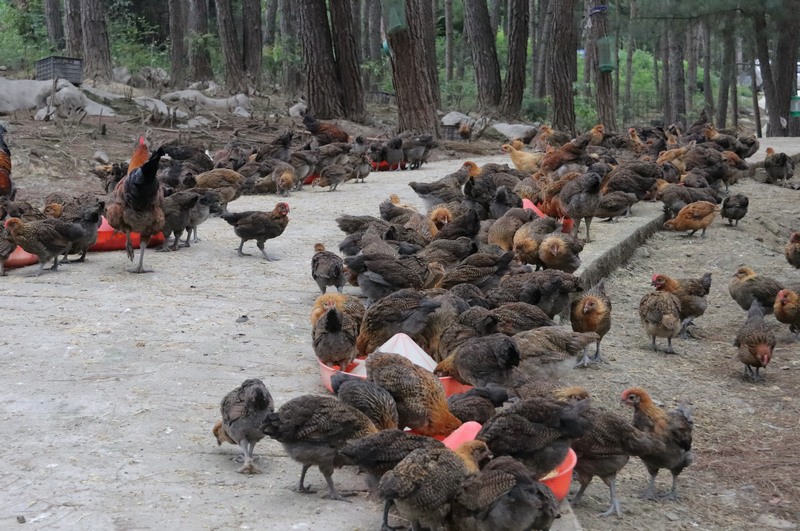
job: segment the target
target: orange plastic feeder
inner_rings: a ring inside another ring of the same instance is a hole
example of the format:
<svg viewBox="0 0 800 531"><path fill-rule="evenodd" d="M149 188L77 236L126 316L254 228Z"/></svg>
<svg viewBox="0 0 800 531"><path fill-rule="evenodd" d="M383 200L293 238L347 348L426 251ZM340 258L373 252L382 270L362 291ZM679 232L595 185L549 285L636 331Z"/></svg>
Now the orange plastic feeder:
<svg viewBox="0 0 800 531"><path fill-rule="evenodd" d="M386 161L382 161L379 163L372 161L372 166L373 170L378 171L388 171L398 169L398 166L397 164L390 166ZM407 165L406 162L401 162L399 165L399 169L405 170Z"/></svg>
<svg viewBox="0 0 800 531"><path fill-rule="evenodd" d="M527 198L523 198L523 208L532 210L536 213L538 217L543 218L548 217L533 203ZM571 234L574 226L572 218L565 217L562 222L562 233Z"/></svg>
<svg viewBox="0 0 800 531"><path fill-rule="evenodd" d="M541 481L541 482L549 487L558 501L561 502L567 496L571 482L573 469L577 463L577 457L574 451L570 448L566 457L562 463L557 468L557 474L554 476Z"/></svg>
<svg viewBox="0 0 800 531"><path fill-rule="evenodd" d="M21 247L17 246L15 250L11 253L4 266L7 269L17 268L36 264L39 261L37 256L24 251Z"/></svg>
<svg viewBox="0 0 800 531"><path fill-rule="evenodd" d="M101 227L98 230L98 237L96 243L89 248L89 251L109 251L124 250L126 242L125 234L120 232L115 233L113 227L111 227L103 215ZM151 238L148 247L160 246L164 243L165 239L161 232ZM140 235L132 232L131 237L133 248L138 248L140 244Z"/></svg>

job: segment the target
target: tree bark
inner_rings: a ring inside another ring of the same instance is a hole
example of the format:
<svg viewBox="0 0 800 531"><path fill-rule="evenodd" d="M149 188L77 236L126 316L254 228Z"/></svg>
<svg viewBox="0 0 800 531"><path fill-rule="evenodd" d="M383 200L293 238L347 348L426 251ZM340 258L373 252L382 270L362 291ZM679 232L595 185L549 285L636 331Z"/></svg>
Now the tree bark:
<svg viewBox="0 0 800 531"><path fill-rule="evenodd" d="M500 23L502 3L503 0L491 0L491 8L488 14L491 31L494 38L496 38L498 30ZM466 13L466 4L465 7L465 17L467 16ZM486 4L485 0L482 2Z"/></svg>
<svg viewBox="0 0 800 531"><path fill-rule="evenodd" d="M549 62L551 59L551 34L556 0L539 0L543 5L541 9L542 16L540 23L540 29L541 27L537 57L536 86L535 91L535 97L542 99L546 97L551 86L550 79L550 67Z"/></svg>
<svg viewBox="0 0 800 531"><path fill-rule="evenodd" d="M660 54L662 62L662 106L664 110L664 115L665 125L674 124L675 118L673 111L671 93L671 87L672 81L670 77L669 44L668 31L664 31L660 38Z"/></svg>
<svg viewBox="0 0 800 531"><path fill-rule="evenodd" d="M206 36L209 32L208 19L208 0L191 0L189 4L188 22L189 34L189 59L190 71L192 79L199 81L211 80L214 76L211 64L210 53Z"/></svg>
<svg viewBox="0 0 800 531"><path fill-rule="evenodd" d="M261 0L242 0L242 44L243 42L242 50L243 54L242 59L242 63L246 74L252 87L259 87L261 83L263 44L261 9Z"/></svg>
<svg viewBox="0 0 800 531"><path fill-rule="evenodd" d="M430 76L430 69L425 65L420 65L420 59L425 60L430 56L425 48L427 43L425 26L431 22L422 15L427 11L423 3L430 4L430 0L406 0L406 13L407 27L388 36L391 53L392 74L397 99L399 130L430 134L439 139L440 133L436 102L433 96L439 89L435 86L436 80Z"/></svg>
<svg viewBox="0 0 800 531"><path fill-rule="evenodd" d="M718 128L725 128L727 123L728 105L728 99L730 90L731 70L735 56L734 42L731 24L726 23L723 27L723 55L722 66L719 85L718 108L717 109L716 124Z"/></svg>
<svg viewBox="0 0 800 531"><path fill-rule="evenodd" d="M422 63L428 71L426 76L434 81L429 85L429 89L433 90L432 95L437 109L441 107L441 96L439 88L438 61L436 53L436 12L434 8L435 0L420 3L421 13L423 18L427 23L423 26L425 43L425 51L427 55L427 60Z"/></svg>
<svg viewBox="0 0 800 531"><path fill-rule="evenodd" d="M306 0L299 3L300 37L302 45L302 51L305 83L309 113L317 118L328 119L341 117L343 113L341 98L326 7L325 0Z"/></svg>
<svg viewBox="0 0 800 531"><path fill-rule="evenodd" d="M587 12L596 14L590 16L591 25L589 39L592 51L591 56L591 67L596 83L596 91L595 95L599 121L608 129L612 131L617 131L612 73L600 71L598 40L607 36L609 26L606 11L597 11L601 6L605 6L605 0L587 0Z"/></svg>
<svg viewBox="0 0 800 531"><path fill-rule="evenodd" d="M704 97L704 102L707 114L711 119L715 114L715 109L712 84L711 79L711 34L709 24L705 22L703 29L703 43L704 79L703 83Z"/></svg>
<svg viewBox="0 0 800 531"><path fill-rule="evenodd" d="M80 0L65 0L64 4L65 14L65 36L66 54L70 57L82 58L83 54L83 41L80 8Z"/></svg>
<svg viewBox="0 0 800 531"><path fill-rule="evenodd" d="M351 10L352 24L351 24L356 55L357 60L359 64L364 60L364 49L361 45L361 36L362 26L361 22L362 4L361 0L351 0Z"/></svg>
<svg viewBox="0 0 800 531"><path fill-rule="evenodd" d="M366 116L364 98L364 92L356 49L357 43L353 29L354 23L352 16L352 5L350 0L331 0L330 4L331 16L331 24L334 29L333 35L336 65L341 92L341 107L345 118L357 122L363 122Z"/></svg>
<svg viewBox="0 0 800 531"><path fill-rule="evenodd" d="M557 129L576 134L575 123L574 97L572 87L571 67L576 61L576 57L573 38L574 0L550 0L554 6L553 15L550 21L550 34L552 38L547 43L550 54L548 64L550 84L550 92L553 102L553 126Z"/></svg>
<svg viewBox="0 0 800 531"><path fill-rule="evenodd" d="M280 38L285 57L293 56L298 50L299 45L298 32L296 28L298 17L299 4L292 0L280 0ZM291 60L284 60L282 73L283 83L288 93L292 94L300 91L303 86L303 76L298 64Z"/></svg>
<svg viewBox="0 0 800 531"><path fill-rule="evenodd" d="M775 67L773 71L775 78L775 101L772 107L778 113L780 129L774 132L771 125L769 133L773 136L788 136L790 131L789 124L792 120L789 113L790 109L791 98L795 93L798 52L798 46L800 42L800 34L797 27L797 22L800 17L800 8L796 0L783 0L782 11L774 17L778 33L775 56ZM786 125L780 120L782 117L785 121ZM797 134L796 130L791 133Z"/></svg>
<svg viewBox="0 0 800 531"><path fill-rule="evenodd" d="M239 40L236 30L231 0L215 0L219 37L223 56L225 72L225 84L230 92L244 92L247 88L245 73L242 62L242 54Z"/></svg>
<svg viewBox="0 0 800 531"><path fill-rule="evenodd" d="M530 97L535 97L536 73L537 41L537 36L540 32L537 26L537 4L536 0L529 0L529 27L528 31L530 41L531 51L529 67L528 88Z"/></svg>
<svg viewBox="0 0 800 531"><path fill-rule="evenodd" d="M636 0L630 0L630 14L628 22L628 34L626 50L626 71L624 92L623 99L623 123L627 126L630 122L631 118L632 78L632 71L634 48L634 42L633 21L637 15L637 4Z"/></svg>
<svg viewBox="0 0 800 531"><path fill-rule="evenodd" d="M673 26L668 30L668 43L670 82L670 105L672 109L671 113L675 122L686 125L686 101L685 84L684 61L684 49L682 43L682 32Z"/></svg>
<svg viewBox="0 0 800 531"><path fill-rule="evenodd" d="M490 21L488 9L485 0L464 0L464 24L470 46L478 93L479 104L483 112L493 112L500 102L501 93L500 72L496 51L494 35Z"/></svg>
<svg viewBox="0 0 800 531"><path fill-rule="evenodd" d="M445 79L448 83L453 81L454 65L453 51L454 43L453 16L453 0L444 0L445 34Z"/></svg>
<svg viewBox="0 0 800 531"><path fill-rule="evenodd" d="M278 0L266 0L266 13L264 31L264 46L273 46L276 42L277 16L278 4Z"/></svg>
<svg viewBox="0 0 800 531"><path fill-rule="evenodd" d="M58 0L44 0L43 3L46 26L48 36L48 40L52 48L59 50L64 49L64 26L62 21L60 4Z"/></svg>
<svg viewBox="0 0 800 531"><path fill-rule="evenodd" d="M520 112L524 93L525 83L528 30L528 0L510 0L508 4L507 17L509 21L509 32L507 40L508 50L508 63L505 84L500 105L501 114L511 117L518 117Z"/></svg>
<svg viewBox="0 0 800 531"><path fill-rule="evenodd" d="M686 34L686 49L687 63L686 86L686 107L687 113L692 111L693 107L693 99L697 89L698 52L697 39L697 26L692 26Z"/></svg>
<svg viewBox="0 0 800 531"><path fill-rule="evenodd" d="M170 55L171 69L170 73L172 86L180 89L184 87L186 80L186 53L185 30L187 23L183 0L169 0L168 4L170 15Z"/></svg>
<svg viewBox="0 0 800 531"><path fill-rule="evenodd" d="M109 81L112 77L112 66L110 52L109 38L103 4L103 0L81 0L80 6L84 56L83 58L84 74L86 79L104 80Z"/></svg>

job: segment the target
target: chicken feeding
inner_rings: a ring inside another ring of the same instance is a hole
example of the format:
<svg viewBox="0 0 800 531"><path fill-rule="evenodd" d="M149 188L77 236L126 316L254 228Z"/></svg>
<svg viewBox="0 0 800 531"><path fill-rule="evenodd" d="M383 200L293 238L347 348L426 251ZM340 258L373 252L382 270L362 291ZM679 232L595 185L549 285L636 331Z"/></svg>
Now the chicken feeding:
<svg viewBox="0 0 800 531"><path fill-rule="evenodd" d="M98 235L98 230L102 223L102 214L105 205L104 201L99 201L92 199L93 204L87 203L76 208L64 208L61 204L55 203L47 204L44 210L45 214L62 220L62 221L79 224L83 231L83 236L75 241L67 252L64 253L64 258L62 262L84 262L89 248L96 243ZM68 254L80 254L80 258L73 260L68 260Z"/></svg>
<svg viewBox="0 0 800 531"><path fill-rule="evenodd" d="M671 341L673 337L679 333L681 327L680 310L680 301L677 296L667 291L654 291L643 296L639 305L639 314L642 325L647 334L652 338L652 347L654 351L658 350L656 344L656 337L666 337L668 345L665 353L675 354Z"/></svg>
<svg viewBox="0 0 800 531"><path fill-rule="evenodd" d="M538 259L545 269L554 269L569 273L573 273L580 267L581 261L579 254L584 249L584 243L578 239L571 235L558 232L554 232L546 236L541 242L538 247Z"/></svg>
<svg viewBox="0 0 800 531"><path fill-rule="evenodd" d="M594 362L602 361L600 350L600 343L611 327L611 319L612 303L605 291L604 282L602 281L593 288L571 303L570 321L574 332L582 333L587 332L595 332L599 338L596 343L595 355L591 357L585 352L583 358L578 365L587 366Z"/></svg>
<svg viewBox="0 0 800 531"><path fill-rule="evenodd" d="M28 253L36 255L39 260L39 267L33 276L38 277L42 272L47 261L53 258L53 265L50 269L55 272L58 268L60 255L66 253L77 242L84 238L85 232L80 225L63 221L59 219L47 219L25 223L20 218L11 218L5 221L5 226L12 241Z"/></svg>
<svg viewBox="0 0 800 531"><path fill-rule="evenodd" d="M370 353L397 333L404 333L416 341L421 337L429 325L430 315L442 304L428 297L423 293L414 289L403 289L385 297L371 305L365 312L357 341L358 354L365 356Z"/></svg>
<svg viewBox="0 0 800 531"><path fill-rule="evenodd" d="M356 342L359 331L359 323L337 307L335 301L329 300L322 305L325 311L314 324L312 331L312 343L315 354L321 362L330 367L338 366L343 371L351 364L357 355Z"/></svg>
<svg viewBox="0 0 800 531"><path fill-rule="evenodd" d="M739 330L734 341L733 345L738 348L738 359L743 363L745 368L744 376L754 382L762 380L759 370L766 367L771 360L776 343L776 338L764 321L764 312L758 301L754 300L748 311L745 323ZM780 293L785 293L783 289Z"/></svg>
<svg viewBox="0 0 800 531"><path fill-rule="evenodd" d="M134 251L131 241L131 232L140 233L140 252L138 266L131 272L138 273L145 273L143 262L144 252L152 237L162 230L165 220L164 213L162 209L163 193L161 186L155 175L164 152L161 148L148 157L148 149L142 136L129 163L129 172L114 188L111 204L106 207L106 219L113 229L126 233L126 249L129 260L133 261Z"/></svg>
<svg viewBox="0 0 800 531"><path fill-rule="evenodd" d="M519 351L521 361L520 368L528 374L556 379L561 377L563 373L576 365L576 357L585 351L587 346L598 341L600 337L596 332L574 332L565 327L557 326L548 326L526 331L515 334L512 338Z"/></svg>
<svg viewBox="0 0 800 531"><path fill-rule="evenodd" d="M723 199L721 211L721 217L728 220L728 224L738 226L738 222L745 216L748 210L749 201L748 197L740 193L734 195L728 196Z"/></svg>
<svg viewBox="0 0 800 531"><path fill-rule="evenodd" d="M800 269L800 232L793 232L784 248L784 254L788 263L797 269Z"/></svg>
<svg viewBox="0 0 800 531"><path fill-rule="evenodd" d="M574 221L573 236L577 237L582 219L586 224L586 242L590 242L590 225L600 203L600 188L602 179L599 174L591 172L580 176L566 183L559 194L559 198L566 214Z"/></svg>
<svg viewBox="0 0 800 531"><path fill-rule="evenodd" d="M197 188L202 188L214 190L219 194L219 201L221 205L223 213L228 213L227 207L229 203L239 198L243 195L246 180L244 176L230 169L218 168L213 170L202 173L195 178Z"/></svg>
<svg viewBox="0 0 800 531"><path fill-rule="evenodd" d="M396 401L400 428L408 427L423 435L434 436L447 436L462 424L448 409L445 392L439 379L431 372L414 364L407 359L397 354L374 352L366 360L367 378L388 391Z"/></svg>
<svg viewBox="0 0 800 531"><path fill-rule="evenodd" d="M397 429L399 420L396 403L391 394L383 388L371 381L338 370L331 377L331 389L339 400L351 406L365 414L379 430L386 430Z"/></svg>
<svg viewBox="0 0 800 531"><path fill-rule="evenodd" d="M323 497L334 500L347 501L336 491L332 478L334 469L343 466L347 461L338 453L347 442L379 432L366 415L333 397L325 396L304 395L288 401L275 412L268 413L261 426L263 433L280 442L292 459L302 464L302 468L297 490L301 493L313 493L311 489L304 484L307 470L312 466L317 466L324 477L329 491Z"/></svg>
<svg viewBox="0 0 800 531"><path fill-rule="evenodd" d="M788 182L793 176L795 168L795 161L784 152L777 153L769 146L766 150L766 156L764 160L764 167L767 177L767 182L771 184L781 181L783 186L788 186Z"/></svg>
<svg viewBox="0 0 800 531"><path fill-rule="evenodd" d="M189 222L186 228L187 232L187 237L184 243L185 247L190 247L190 243L196 243L200 241L197 232L198 226L203 223L210 217L212 213L221 213L220 195L214 190L198 188L192 190L199 195L199 199L194 208L190 213Z"/></svg>
<svg viewBox="0 0 800 531"><path fill-rule="evenodd" d="M682 279L676 280L666 275L660 274L654 274L650 283L658 291L673 293L678 299L680 308L681 327L679 335L683 340L693 336L687 328L692 325L694 318L702 316L707 308L707 302L705 298L710 292L712 273L706 273L699 279Z"/></svg>
<svg viewBox="0 0 800 531"><path fill-rule="evenodd" d="M760 304L765 315L772 313L773 305L778 292L783 289L783 285L775 279L759 275L751 268L746 266L742 266L737 269L729 283L729 293L736 303L745 311L749 311L754 299Z"/></svg>
<svg viewBox="0 0 800 531"><path fill-rule="evenodd" d="M311 263L311 274L323 294L326 292L328 286L335 286L337 290L341 293L346 281L344 271L344 264L342 258L332 252L326 250L324 244L317 242L314 246L314 253Z"/></svg>
<svg viewBox="0 0 800 531"><path fill-rule="evenodd" d="M665 445L663 450L639 456L650 474L650 481L642 498L656 500L655 479L660 469L669 469L672 475L672 488L665 498L673 500L677 500L677 479L680 473L694 462L694 454L691 450L693 425L691 412L687 406L683 405L668 413L655 405L647 392L640 388L629 388L622 393L622 403L634 408L633 423L634 428L649 434Z"/></svg>
<svg viewBox="0 0 800 531"><path fill-rule="evenodd" d="M278 202L272 212L248 211L237 213L224 213L221 217L234 228L236 235L240 237L241 241L237 251L240 256L250 256L246 253L243 253L242 249L245 242L251 240L256 240L257 246L267 261L277 260L268 256L264 249L265 240L278 238L284 231L288 224L289 205L284 202Z"/></svg>
<svg viewBox="0 0 800 531"><path fill-rule="evenodd" d="M366 309L362 302L357 297L336 293L327 293L317 297L310 314L310 322L313 327L322 315L326 313L330 306L333 305L341 311L346 314L360 325L363 319Z"/></svg>
<svg viewBox="0 0 800 531"><path fill-rule="evenodd" d="M243 453L244 463L238 472L248 474L254 474L262 472L254 465L253 451L256 444L265 436L260 427L268 414L274 411L274 403L270 393L264 384L260 379L247 379L241 385L230 392L222 399L220 409L222 418L214 427L212 431L216 438L219 446L225 441L240 446Z"/></svg>
<svg viewBox="0 0 800 531"><path fill-rule="evenodd" d="M482 468L479 474L466 479L462 489L454 502L445 526L446 531L526 531L544 529L549 529L553 521L560 516L557 501L549 487L536 481L524 464L511 457L502 456L492 460Z"/></svg>
<svg viewBox="0 0 800 531"><path fill-rule="evenodd" d="M783 289L777 294L773 308L776 319L780 322L789 325L791 332L797 334L800 330L800 295L795 291L788 289Z"/></svg>
<svg viewBox="0 0 800 531"><path fill-rule="evenodd" d="M458 447L455 451L448 449L417 449L411 452L390 471L383 475L378 487L379 495L386 501L393 501L400 514L412 522L412 529L420 531L422 525L436 529L443 523L451 509L451 504L460 492L464 481L468 476L478 473L481 464L489 459L490 454L485 443L478 441L469 441Z"/></svg>
<svg viewBox="0 0 800 531"><path fill-rule="evenodd" d="M436 365L434 372L437 376L451 376L461 383L481 387L491 384L505 386L514 368L520 364L520 352L512 340L504 334L493 334L487 336L468 339L446 358Z"/></svg>
<svg viewBox="0 0 800 531"><path fill-rule="evenodd" d="M488 232L488 243L497 245L504 251L511 251L514 246L514 238L517 231L525 224L531 222L535 215L532 210L521 208L511 208L491 225Z"/></svg>
<svg viewBox="0 0 800 531"><path fill-rule="evenodd" d="M706 201L698 201L687 205L680 210L675 218L666 221L663 225L665 229L680 231L691 231L684 236L689 237L693 236L698 230L702 230L701 237L705 237L706 229L710 226L719 210L716 204Z"/></svg>
<svg viewBox="0 0 800 531"><path fill-rule="evenodd" d="M471 421L483 424L496 414L496 408L501 406L509 399L508 392L503 387L492 385L484 387L474 387L463 393L451 395L448 399L448 408L462 423Z"/></svg>
<svg viewBox="0 0 800 531"><path fill-rule="evenodd" d="M615 221L614 218L624 215L629 217L632 205L639 201L635 194L619 191L607 192L601 196L599 204L594 214L595 217L606 218L602 221Z"/></svg>
<svg viewBox="0 0 800 531"><path fill-rule="evenodd" d="M350 135L333 123L319 121L310 114L306 114L303 118L303 124L312 136L312 149L336 142L348 142Z"/></svg>
<svg viewBox="0 0 800 531"><path fill-rule="evenodd" d="M160 250L166 251L167 250L176 251L181 238L184 232L189 225L192 213L197 203L200 199L200 195L191 190L185 190L176 192L164 198L162 205L165 219L163 230L165 240ZM168 244L168 239L174 235L174 239L171 248Z"/></svg>
<svg viewBox="0 0 800 531"><path fill-rule="evenodd" d="M12 169L12 163L10 150L4 138L8 131L0 124L0 197L4 197L14 201L16 194L16 187L13 182L11 177Z"/></svg>

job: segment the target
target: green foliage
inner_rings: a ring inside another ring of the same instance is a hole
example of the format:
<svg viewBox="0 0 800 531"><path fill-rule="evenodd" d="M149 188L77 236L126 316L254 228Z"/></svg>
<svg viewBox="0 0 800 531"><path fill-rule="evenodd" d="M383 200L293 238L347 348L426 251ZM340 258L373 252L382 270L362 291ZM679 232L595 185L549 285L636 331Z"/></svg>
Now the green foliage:
<svg viewBox="0 0 800 531"><path fill-rule="evenodd" d="M112 62L116 65L124 65L134 72L144 66L155 66L169 69L169 50L168 43L156 43L153 38L155 34L154 28L143 17L136 17L130 9L131 0L113 0L109 6L109 30Z"/></svg>
<svg viewBox="0 0 800 531"><path fill-rule="evenodd" d="M11 68L28 68L37 60L51 55L51 50L47 41L43 12L40 0L32 0L29 4L28 10L24 11L16 8L6 2L0 2L0 63Z"/></svg>

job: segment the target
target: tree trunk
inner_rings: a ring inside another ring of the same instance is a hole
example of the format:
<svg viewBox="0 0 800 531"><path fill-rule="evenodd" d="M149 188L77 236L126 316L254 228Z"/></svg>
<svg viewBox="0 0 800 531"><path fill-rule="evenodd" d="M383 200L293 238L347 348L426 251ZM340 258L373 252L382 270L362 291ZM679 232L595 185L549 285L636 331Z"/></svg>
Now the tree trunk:
<svg viewBox="0 0 800 531"><path fill-rule="evenodd" d="M518 117L521 108L525 85L526 63L528 32L528 0L509 0L507 15L510 27L507 40L508 50L508 67L500 106L501 114L511 117Z"/></svg>
<svg viewBox="0 0 800 531"><path fill-rule="evenodd" d="M779 16L775 16L778 35L776 46L774 75L775 101L771 108L775 109L779 117L780 129L774 132L770 126L770 136L789 136L789 124L792 120L789 113L790 109L791 98L795 93L798 52L798 44L800 44L800 34L797 27L797 22L800 17L800 7L795 0L783 0L783 9ZM798 133L793 129L792 134Z"/></svg>
<svg viewBox="0 0 800 531"><path fill-rule="evenodd" d="M355 46L356 57L359 65L364 59L364 50L361 45L361 36L362 26L361 22L362 4L361 0L351 0L352 33Z"/></svg>
<svg viewBox="0 0 800 531"><path fill-rule="evenodd" d="M623 99L623 122L626 126L630 124L631 116L630 110L632 95L632 71L634 48L634 42L633 21L637 15L637 4L636 0L630 0L630 16L628 22L628 33L626 51L626 68L625 83Z"/></svg>
<svg viewBox="0 0 800 531"><path fill-rule="evenodd" d="M730 88L731 121L731 127L735 129L738 128L739 123L738 122L739 107L738 102L738 70L736 66L736 60L729 66L730 82L729 80Z"/></svg>
<svg viewBox="0 0 800 531"><path fill-rule="evenodd" d="M44 12L49 44L55 49L60 50L64 48L64 26L62 20L59 0L43 0Z"/></svg>
<svg viewBox="0 0 800 531"><path fill-rule="evenodd" d="M242 53L242 63L251 87L259 87L261 82L263 43L261 8L261 0L242 0Z"/></svg>
<svg viewBox="0 0 800 531"><path fill-rule="evenodd" d="M186 15L184 11L184 2L181 0L169 0L168 4L170 15L170 55L171 69L170 73L172 86L182 90L186 81L186 52L185 31L187 24Z"/></svg>
<svg viewBox="0 0 800 531"><path fill-rule="evenodd" d="M214 76L212 68L209 48L206 36L209 32L208 21L208 0L191 0L189 4L188 22L189 34L189 62L192 79L198 81L212 80Z"/></svg>
<svg viewBox="0 0 800 531"><path fill-rule="evenodd" d="M596 81L596 103L599 121L609 130L613 131L617 130L612 77L611 72L604 72L600 71L598 41L608 35L607 11L598 11L605 5L605 0L587 0L587 10L589 14L591 26L587 40L591 49L591 69Z"/></svg>
<svg viewBox="0 0 800 531"><path fill-rule="evenodd" d="M501 5L503 0L491 0L491 9L488 14L489 16L489 22L493 38L496 38L498 30L500 24L501 12ZM465 4L465 18L466 16L466 10L467 8ZM483 4L487 4L485 0L483 0Z"/></svg>
<svg viewBox="0 0 800 531"><path fill-rule="evenodd" d="M726 23L723 27L723 54L722 67L720 75L718 103L716 122L717 128L725 128L727 123L728 103L728 98L730 90L731 70L735 56L734 41L731 24Z"/></svg>
<svg viewBox="0 0 800 531"><path fill-rule="evenodd" d="M665 125L673 124L675 121L675 117L671 103L671 87L672 81L670 78L669 44L668 31L665 31L660 38L660 54L662 62L662 107L664 110L664 115Z"/></svg>
<svg viewBox="0 0 800 531"><path fill-rule="evenodd" d="M698 52L697 39L697 26L692 26L686 34L686 52L687 60L686 89L686 107L687 113L692 111L693 107L693 99L697 89Z"/></svg>
<svg viewBox="0 0 800 531"><path fill-rule="evenodd" d="M109 38L103 4L103 0L81 0L80 6L84 53L83 57L84 75L86 79L104 80L108 82L112 77L112 66L110 52Z"/></svg>
<svg viewBox="0 0 800 531"><path fill-rule="evenodd" d="M424 18L425 8L424 3L430 4L430 0L406 0L406 13L407 27L388 36L391 53L392 73L398 108L398 127L400 131L407 131L432 134L436 139L440 136L439 121L434 93L438 92L435 78L430 77L430 68L419 63L430 56L427 50L426 27L430 25L430 20Z"/></svg>
<svg viewBox="0 0 800 531"><path fill-rule="evenodd" d="M499 64L497 58L494 35L490 21L488 9L485 0L464 0L464 24L470 46L475 74L479 103L483 112L491 112L495 110L500 102L501 90Z"/></svg>
<svg viewBox="0 0 800 531"><path fill-rule="evenodd" d="M536 0L529 0L529 27L528 31L530 40L531 51L529 67L528 89L530 97L535 97L536 73L537 41L537 36L539 33L537 26L537 4Z"/></svg>
<svg viewBox="0 0 800 531"><path fill-rule="evenodd" d="M550 19L550 34L553 38L546 42L550 53L548 61L549 78L553 104L553 126L557 129L565 131L575 135L575 120L574 97L572 87L571 69L576 60L573 38L574 0L550 0L554 4L553 15Z"/></svg>
<svg viewBox="0 0 800 531"><path fill-rule="evenodd" d="M432 95L437 109L441 107L441 95L439 89L438 62L436 51L436 26L435 19L436 11L434 7L435 0L420 3L421 13L423 20L428 21L423 27L424 32L426 60L421 63L428 71L426 76L434 81L428 87L433 90Z"/></svg>
<svg viewBox="0 0 800 531"><path fill-rule="evenodd" d="M453 19L453 0L444 0L445 34L445 79L449 84L453 79L454 62L453 55L454 40Z"/></svg>
<svg viewBox="0 0 800 531"><path fill-rule="evenodd" d="M355 122L362 122L365 118L364 92L356 50L357 46L353 29L352 6L351 0L331 0L330 4L331 16L331 25L335 30L333 34L336 62L336 68L341 89L341 105L344 117Z"/></svg>
<svg viewBox="0 0 800 531"><path fill-rule="evenodd" d="M542 99L547 96L552 84L550 79L551 73L550 63L552 52L551 48L552 44L551 39L556 0L540 0L544 5L542 9L543 16L540 23L541 32L540 43L538 47L537 71L536 76L537 86L535 92L535 96Z"/></svg>
<svg viewBox="0 0 800 531"><path fill-rule="evenodd" d="M277 13L278 9L278 0L266 0L266 18L264 30L264 46L273 46L276 42Z"/></svg>
<svg viewBox="0 0 800 531"><path fill-rule="evenodd" d="M686 125L686 100L685 85L684 62L684 51L682 43L683 38L682 33L679 29L673 27L668 30L668 45L670 80L670 99L671 113L675 122Z"/></svg>
<svg viewBox="0 0 800 531"><path fill-rule="evenodd" d="M242 63L242 56L240 42L236 31L231 0L215 0L217 15L218 30L222 52L225 71L225 84L230 92L244 92L248 88Z"/></svg>
<svg viewBox="0 0 800 531"><path fill-rule="evenodd" d="M710 27L707 22L703 28L703 43L704 79L703 83L704 97L704 102L707 114L711 119L715 114L715 109L712 84L711 79L711 36Z"/></svg>
<svg viewBox="0 0 800 531"><path fill-rule="evenodd" d="M369 24L369 42L370 58L375 61L380 60L383 46L383 39L381 26L382 24L382 8L381 3L373 0L367 0L370 5Z"/></svg>
<svg viewBox="0 0 800 531"><path fill-rule="evenodd" d="M280 0L279 10L280 12L280 42L286 56L293 56L298 52L299 42L297 27L298 13L298 4L293 0ZM289 60L283 60L282 77L286 91L290 94L294 94L300 91L303 86L303 76L300 67L295 61Z"/></svg>
<svg viewBox="0 0 800 531"><path fill-rule="evenodd" d="M326 119L342 117L343 113L341 102L341 96L334 57L330 28L328 22L325 0L306 0L299 3L300 36L304 68L305 83L309 113L318 118Z"/></svg>
<svg viewBox="0 0 800 531"><path fill-rule="evenodd" d="M66 52L67 56L79 58L83 57L83 41L80 8L80 0L65 0L64 4L65 14L65 38Z"/></svg>
<svg viewBox="0 0 800 531"><path fill-rule="evenodd" d="M751 90L753 103L754 119L757 138L763 138L761 117L758 94L758 89L756 71L756 62L757 54L754 42L752 47L750 71L751 79Z"/></svg>

